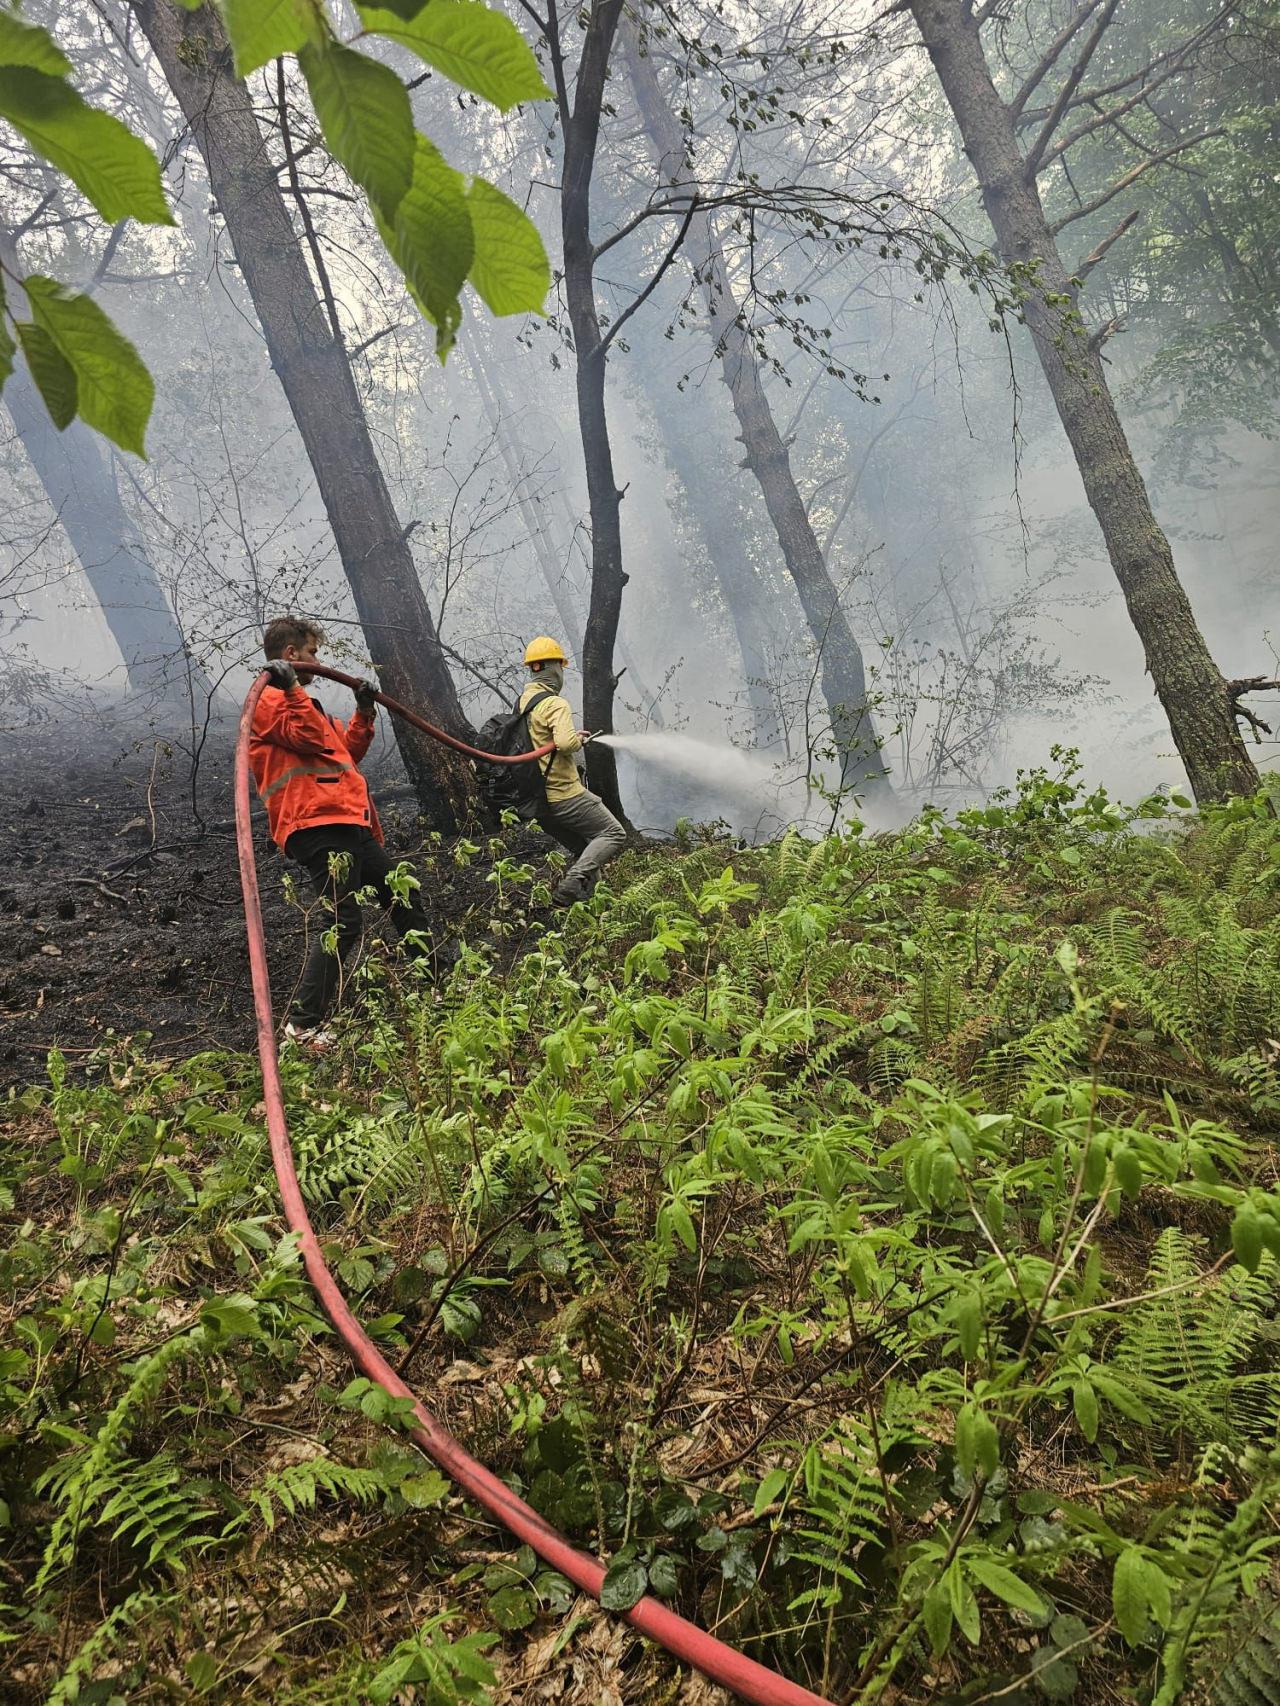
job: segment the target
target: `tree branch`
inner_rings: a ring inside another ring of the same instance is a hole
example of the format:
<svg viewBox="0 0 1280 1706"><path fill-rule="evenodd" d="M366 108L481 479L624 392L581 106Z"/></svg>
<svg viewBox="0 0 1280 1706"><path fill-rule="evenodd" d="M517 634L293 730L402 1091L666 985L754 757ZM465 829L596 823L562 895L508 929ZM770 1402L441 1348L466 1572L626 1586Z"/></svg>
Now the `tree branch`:
<svg viewBox="0 0 1280 1706"><path fill-rule="evenodd" d="M276 61L277 102L280 118L280 128L291 191L299 208L306 238L322 293L333 337L339 348L343 348L343 336L336 301L308 204L301 187L288 119L284 57L278 57Z"/></svg>
<svg viewBox="0 0 1280 1706"><path fill-rule="evenodd" d="M1261 744L1261 733L1270 735L1273 731L1270 725L1240 701L1245 694L1261 691L1280 691L1280 680L1272 679L1261 676L1229 680L1226 684L1229 705L1235 717L1247 721L1254 734L1255 743Z"/></svg>
<svg viewBox="0 0 1280 1706"><path fill-rule="evenodd" d="M1016 122L1031 95L1058 59L1082 26L1094 12L1102 0L1086 0L1067 25L1056 37L1037 64L1028 75L1008 107L1010 115Z"/></svg>
<svg viewBox="0 0 1280 1706"><path fill-rule="evenodd" d="M1120 0L1102 0L1100 13L1077 59L1052 105L1043 126L1027 153L1023 173L1028 183L1034 180L1049 143L1062 120L1115 13Z"/></svg>
<svg viewBox="0 0 1280 1706"><path fill-rule="evenodd" d="M1160 75L1152 81L1143 83L1132 95L1109 110L1078 126L1045 154L1038 167L1042 170L1064 154L1078 142L1107 124L1111 124L1142 103L1180 71L1188 58L1229 15L1235 8L1235 0L1229 1L1208 24L1176 49L1158 57L1140 70L1112 87L1116 89L1128 87L1136 80L1147 77L1158 65L1162 67ZM1096 103L1106 91L1093 91L1087 95L1079 98L1074 104Z"/></svg>
<svg viewBox="0 0 1280 1706"><path fill-rule="evenodd" d="M1102 260L1113 245L1122 238L1142 215L1142 209L1134 209L1121 221L1119 225L1088 254L1072 272L1072 277L1082 284L1090 273Z"/></svg>
<svg viewBox="0 0 1280 1706"><path fill-rule="evenodd" d="M1051 234L1056 236L1070 224L1098 210L1129 188L1149 170L1213 137L1226 133L1219 127L1179 142L1155 155L1148 157L1133 167L1104 192L1074 209L1050 226ZM1114 237L1107 240L1108 247Z"/></svg>
<svg viewBox="0 0 1280 1706"><path fill-rule="evenodd" d="M642 291L638 294L614 323L601 341L600 352L603 357L621 329L651 295L673 262L686 237L695 212L699 204L695 195L689 201L682 223L665 256Z"/></svg>

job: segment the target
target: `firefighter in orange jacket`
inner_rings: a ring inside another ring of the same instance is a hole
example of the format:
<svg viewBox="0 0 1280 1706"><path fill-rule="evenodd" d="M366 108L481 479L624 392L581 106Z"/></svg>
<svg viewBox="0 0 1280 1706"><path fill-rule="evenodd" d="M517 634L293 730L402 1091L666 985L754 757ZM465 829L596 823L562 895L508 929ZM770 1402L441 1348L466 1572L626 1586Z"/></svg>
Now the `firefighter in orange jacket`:
<svg viewBox="0 0 1280 1706"><path fill-rule="evenodd" d="M273 684L264 688L255 710L249 759L259 794L267 808L270 837L287 855L305 867L317 899L325 903L324 914L313 920L305 965L295 993L286 1035L321 1047L332 1039L322 1028L340 983L342 961L360 937L363 922L355 894L364 887L374 889L409 950L424 959L432 955L431 925L413 890L408 902L394 895L386 878L395 865L384 850L382 829L359 764L372 742L376 716L374 683L364 682L356 692L357 713L344 725L303 690L314 678L305 666L314 661L325 636L313 622L288 616L272 622L264 633L264 651ZM322 940L331 918L336 913L338 955L325 951Z"/></svg>

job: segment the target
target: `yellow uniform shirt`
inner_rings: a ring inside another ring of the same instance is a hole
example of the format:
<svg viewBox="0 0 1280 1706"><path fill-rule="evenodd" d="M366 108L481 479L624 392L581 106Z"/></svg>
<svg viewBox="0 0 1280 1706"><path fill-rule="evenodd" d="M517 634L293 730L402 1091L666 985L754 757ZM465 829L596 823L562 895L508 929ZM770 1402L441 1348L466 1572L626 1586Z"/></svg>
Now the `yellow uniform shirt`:
<svg viewBox="0 0 1280 1706"><path fill-rule="evenodd" d="M549 762L545 758L539 762L546 768L545 785L547 800L554 803L575 797L586 792L572 755L582 747L569 705L561 695L542 699L531 711L528 720L529 744L536 749L553 742L557 750ZM522 692L520 706L522 710L534 696L547 690L536 681L531 681Z"/></svg>

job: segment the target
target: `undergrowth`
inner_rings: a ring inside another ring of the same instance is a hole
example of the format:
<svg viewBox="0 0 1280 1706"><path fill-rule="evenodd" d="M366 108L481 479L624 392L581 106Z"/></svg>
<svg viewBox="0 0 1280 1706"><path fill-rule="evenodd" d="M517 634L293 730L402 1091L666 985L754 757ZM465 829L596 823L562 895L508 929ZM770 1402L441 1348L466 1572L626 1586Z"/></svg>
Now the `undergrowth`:
<svg viewBox="0 0 1280 1706"><path fill-rule="evenodd" d="M306 1199L340 1280L372 1335L471 1449L608 1568L606 1603L621 1609L648 1590L833 1701L1280 1700L1277 1576L1280 1035L1280 831L1265 802L1240 802L1189 821L1157 799L1130 813L1079 786L1069 764L951 822L930 811L906 832L740 849L712 840L627 858L593 902L543 933L538 874L509 860L493 866L493 910L440 999L400 963L372 963L338 1049L318 1063L285 1056L290 1117ZM676 1698L677 1671L477 1515L398 1434L402 1408L347 1370L281 1226L253 1061L213 1054L159 1064L124 1044L10 1098L0 1164L2 1695L6 1701L512 1701Z"/></svg>

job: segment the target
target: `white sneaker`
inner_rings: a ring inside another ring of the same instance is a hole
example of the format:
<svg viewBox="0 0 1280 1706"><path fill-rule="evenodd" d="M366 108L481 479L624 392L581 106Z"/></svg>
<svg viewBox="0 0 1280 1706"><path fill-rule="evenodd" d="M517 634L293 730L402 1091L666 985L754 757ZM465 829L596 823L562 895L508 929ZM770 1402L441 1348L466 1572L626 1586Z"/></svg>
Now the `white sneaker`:
<svg viewBox="0 0 1280 1706"><path fill-rule="evenodd" d="M321 1025L310 1026L297 1024L291 1021L284 1026L284 1038L298 1047L318 1051L322 1051L332 1046L335 1040L334 1034Z"/></svg>

